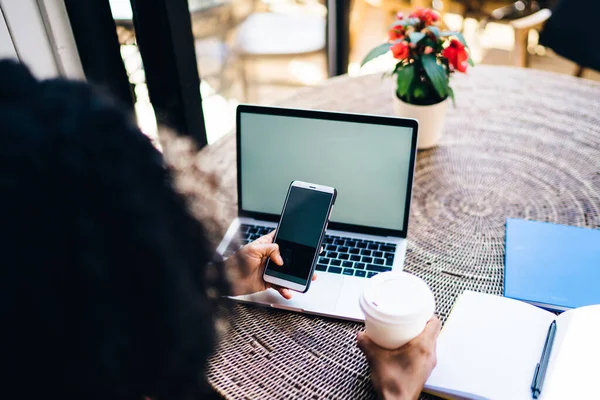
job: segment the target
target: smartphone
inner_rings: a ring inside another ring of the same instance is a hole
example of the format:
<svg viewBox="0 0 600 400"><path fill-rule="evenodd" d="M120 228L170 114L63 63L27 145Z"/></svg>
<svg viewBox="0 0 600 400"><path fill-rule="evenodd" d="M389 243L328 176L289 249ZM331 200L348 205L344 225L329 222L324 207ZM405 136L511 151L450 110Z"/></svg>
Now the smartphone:
<svg viewBox="0 0 600 400"><path fill-rule="evenodd" d="M336 188L298 181L293 181L290 185L283 208L279 224L276 231L274 242L278 244L284 262L283 266L279 266L269 259L264 270L263 279L267 282L296 291L304 293L308 290L334 203L337 195Z"/></svg>

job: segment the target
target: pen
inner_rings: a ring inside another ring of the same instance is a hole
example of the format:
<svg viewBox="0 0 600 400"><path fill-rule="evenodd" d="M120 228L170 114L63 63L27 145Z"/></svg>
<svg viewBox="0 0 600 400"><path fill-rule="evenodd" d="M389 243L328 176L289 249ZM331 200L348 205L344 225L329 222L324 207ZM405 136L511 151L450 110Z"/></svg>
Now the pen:
<svg viewBox="0 0 600 400"><path fill-rule="evenodd" d="M557 328L556 321L553 321L550 326L548 332L545 343L543 349L540 361L536 366L531 386L532 394L532 398L537 399L541 393L541 392L547 369Z"/></svg>

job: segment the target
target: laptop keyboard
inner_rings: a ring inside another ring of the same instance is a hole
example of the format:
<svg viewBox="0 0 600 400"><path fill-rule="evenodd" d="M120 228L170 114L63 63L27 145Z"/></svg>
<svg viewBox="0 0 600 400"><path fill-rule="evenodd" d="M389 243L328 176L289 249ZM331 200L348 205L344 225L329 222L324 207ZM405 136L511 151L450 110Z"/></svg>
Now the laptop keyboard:
<svg viewBox="0 0 600 400"><path fill-rule="evenodd" d="M338 236L325 235L323 242L324 252L319 256L316 267L316 271L352 276L369 278L380 272L391 271L396 249L396 245L392 243ZM255 240L264 235L268 234L273 228L242 224L238 231L238 241L233 240L224 254L225 257L229 257L242 246Z"/></svg>

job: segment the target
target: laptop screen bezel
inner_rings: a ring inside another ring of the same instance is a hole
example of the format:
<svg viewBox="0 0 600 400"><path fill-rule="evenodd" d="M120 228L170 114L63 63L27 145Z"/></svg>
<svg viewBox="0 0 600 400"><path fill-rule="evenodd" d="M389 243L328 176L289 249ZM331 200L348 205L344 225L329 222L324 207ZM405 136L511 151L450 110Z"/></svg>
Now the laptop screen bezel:
<svg viewBox="0 0 600 400"><path fill-rule="evenodd" d="M410 163L408 185L406 192L404 220L403 226L401 230L336 222L330 221L328 229L338 230L380 236L392 236L406 238L408 226L417 148L417 140L418 122L413 119L394 117L324 111L317 110L297 109L241 104L236 108L236 148L238 208L238 216L274 222L278 222L281 214L273 214L244 210L241 187L242 179L241 162L242 158L241 151L241 117L242 113L326 120L401 127L412 129L410 156Z"/></svg>

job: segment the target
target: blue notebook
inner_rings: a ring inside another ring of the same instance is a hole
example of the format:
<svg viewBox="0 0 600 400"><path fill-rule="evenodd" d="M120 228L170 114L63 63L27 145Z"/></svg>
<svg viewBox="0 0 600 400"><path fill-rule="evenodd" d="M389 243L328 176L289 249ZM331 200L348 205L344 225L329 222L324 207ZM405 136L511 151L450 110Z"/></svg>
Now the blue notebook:
<svg viewBox="0 0 600 400"><path fill-rule="evenodd" d="M506 225L505 271L504 296L523 301L554 311L562 311L587 305L600 304L600 230L560 225L550 223L508 218Z"/></svg>

